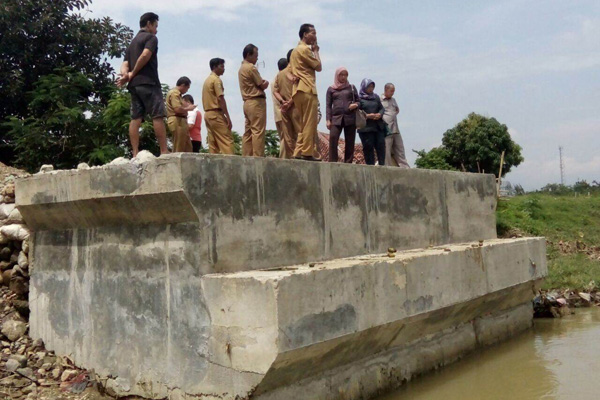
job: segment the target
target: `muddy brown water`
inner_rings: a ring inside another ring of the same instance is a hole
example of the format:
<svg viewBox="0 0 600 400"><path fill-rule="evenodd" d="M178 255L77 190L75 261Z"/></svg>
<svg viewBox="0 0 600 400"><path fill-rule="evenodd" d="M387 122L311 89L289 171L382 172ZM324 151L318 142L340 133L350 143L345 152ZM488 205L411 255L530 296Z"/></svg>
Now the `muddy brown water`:
<svg viewBox="0 0 600 400"><path fill-rule="evenodd" d="M525 400L600 399L600 308L576 309L576 314L559 319L536 319L533 329L509 341L472 354L460 361L438 371L414 379L395 392L377 400L473 400L477 399L494 400Z"/></svg>

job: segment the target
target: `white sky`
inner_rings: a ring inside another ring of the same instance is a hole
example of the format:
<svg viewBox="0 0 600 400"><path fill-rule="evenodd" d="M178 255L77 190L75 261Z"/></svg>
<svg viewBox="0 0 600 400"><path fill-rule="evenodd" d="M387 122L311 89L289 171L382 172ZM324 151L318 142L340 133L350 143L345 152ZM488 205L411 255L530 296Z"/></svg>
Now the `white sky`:
<svg viewBox="0 0 600 400"><path fill-rule="evenodd" d="M573 184L577 179L600 180L600 0L505 0L501 1L413 0L371 0L367 1L317 0L181 0L174 2L154 0L94 0L88 15L98 17L107 15L137 31L139 16L148 10L159 14L159 70L161 81L173 86L178 77L186 74L192 81L191 94L199 101L203 82L209 72L208 61L214 57L226 58L226 71L223 80L235 131L243 132L242 102L236 75L244 45L251 42L259 47L259 70L265 79L272 80L277 71L276 62L297 44L299 24L307 21L316 25L324 67L317 77L320 101L324 104L326 89L332 82L335 69L342 65L350 69L349 80L357 86L365 76L375 80L377 93L388 80L396 85L396 97L401 109L399 123L410 163L416 159L412 149L429 149L440 144L442 135L472 111L496 118L509 127L514 140L522 146L525 162L506 177L514 184L522 184L528 191L560 180L558 146L564 146L567 184ZM274 129L272 106L268 106L268 129ZM326 131L323 120L319 129Z"/></svg>

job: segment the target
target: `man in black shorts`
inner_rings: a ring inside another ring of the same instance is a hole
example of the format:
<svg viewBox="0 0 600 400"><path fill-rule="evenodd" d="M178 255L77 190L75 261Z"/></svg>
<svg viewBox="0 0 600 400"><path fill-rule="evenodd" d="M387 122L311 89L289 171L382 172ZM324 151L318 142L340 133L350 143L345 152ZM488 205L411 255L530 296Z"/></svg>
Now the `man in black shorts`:
<svg viewBox="0 0 600 400"><path fill-rule="evenodd" d="M153 125L160 148L161 155L168 153L164 120L166 112L160 81L158 75L158 63L157 59L158 41L156 36L159 18L157 14L149 12L144 14L140 17L140 30L127 48L121 70L121 76L116 83L121 87L127 83L131 96L131 120L129 128L129 133L133 156L137 156L139 144L139 131L144 115L149 114L153 121Z"/></svg>

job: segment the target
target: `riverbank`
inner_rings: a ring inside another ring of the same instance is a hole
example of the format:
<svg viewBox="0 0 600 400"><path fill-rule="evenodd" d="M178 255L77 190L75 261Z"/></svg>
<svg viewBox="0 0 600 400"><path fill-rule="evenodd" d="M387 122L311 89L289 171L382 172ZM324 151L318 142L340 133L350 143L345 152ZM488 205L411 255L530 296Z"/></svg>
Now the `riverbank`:
<svg viewBox="0 0 600 400"><path fill-rule="evenodd" d="M545 281L541 295L536 300L538 316L560 316L570 313L569 308L590 306L600 304L600 195L590 196L554 195L534 193L500 200L497 209L497 228L499 237L546 236L549 274Z"/></svg>
<svg viewBox="0 0 600 400"><path fill-rule="evenodd" d="M418 377L407 383L394 392L376 400L439 400L494 399L528 400L551 399L557 400L597 398L597 388L595 380L589 378L600 366L600 346L594 345L600 332L600 308L579 309L575 314L559 319L535 319L533 328L511 340L470 354L459 362L442 368L435 372Z"/></svg>

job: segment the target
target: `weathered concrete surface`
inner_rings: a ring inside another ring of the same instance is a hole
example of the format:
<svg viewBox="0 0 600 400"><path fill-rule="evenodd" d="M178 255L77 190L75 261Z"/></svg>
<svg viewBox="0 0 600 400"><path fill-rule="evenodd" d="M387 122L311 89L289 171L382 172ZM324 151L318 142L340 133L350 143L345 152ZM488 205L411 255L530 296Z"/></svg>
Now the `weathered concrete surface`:
<svg viewBox="0 0 600 400"><path fill-rule="evenodd" d="M54 247L51 234L36 233L34 253L58 256L64 240L71 240L68 254L62 253L63 261L37 263L31 291L31 336L43 338L48 348L71 355L76 363L104 375L118 376L109 386L122 394L136 394L159 399L175 393L202 394L209 398L232 399L248 397L270 399L363 399L394 386L413 375L450 362L478 346L501 340L532 325L530 300L536 285L547 274L544 239L486 240L481 248L475 243L399 252L395 258L371 255L291 267L224 274L199 274L197 269L184 267L186 255L180 233L187 225L179 224L153 232L164 246L159 252L157 245L147 247L148 258L127 264L96 263L94 253L100 246L86 244L104 241L126 252L136 252L143 243L123 242L105 235L94 238L85 229L56 240L62 245ZM85 248L77 245L87 239Z"/></svg>
<svg viewBox="0 0 600 400"><path fill-rule="evenodd" d="M17 181L16 204L32 232L31 262L30 333L59 354L69 354L77 364L112 378L107 386L115 392L159 399L189 394L190 398L241 399L249 397L271 399L355 399L369 397L415 374L452 361L478 346L501 340L531 325L530 300L533 288L546 273L544 239L497 240L495 230L495 186L493 176L488 175L237 157L178 154L140 163L134 162L76 171L54 171ZM379 256L390 246L406 250L391 258ZM306 262L319 262L312 269Z"/></svg>
<svg viewBox="0 0 600 400"><path fill-rule="evenodd" d="M495 185L493 176L489 175L354 165L190 154L177 154L142 163L130 163L86 170L60 171L35 175L17 182L17 204L29 227L38 232L36 241L67 249L76 241L79 248L94 247L102 257L114 255L115 259L132 256L126 263L136 263L140 257L135 248L125 250L116 243L131 243L162 254L165 239L175 231L186 255L177 268L192 268L196 274L235 272L381 252L391 245L401 249L495 238ZM90 259L99 268L103 261ZM57 235L63 242L48 237Z"/></svg>

